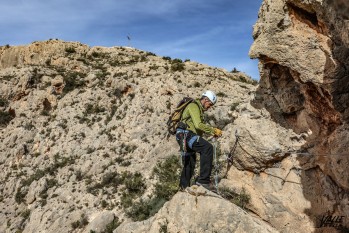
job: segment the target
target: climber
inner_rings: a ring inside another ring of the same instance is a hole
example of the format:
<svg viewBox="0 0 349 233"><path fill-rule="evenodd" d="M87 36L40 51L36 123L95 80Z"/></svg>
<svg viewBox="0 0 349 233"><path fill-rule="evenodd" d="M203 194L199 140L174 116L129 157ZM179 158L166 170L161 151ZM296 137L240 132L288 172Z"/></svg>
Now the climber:
<svg viewBox="0 0 349 233"><path fill-rule="evenodd" d="M213 155L213 146L206 140L202 137L203 133L217 137L222 136L222 131L209 125L204 123L204 117L203 113L211 108L216 102L217 98L214 92L208 90L202 94L201 98L194 101L185 108L181 117L181 120L176 131L176 139L181 148L183 169L182 170L180 180L180 188L183 190L190 185L190 181L194 173L196 158L196 152L200 153L200 173L195 182L196 185L202 186L207 189L213 190L214 186L211 184L210 179L212 169Z"/></svg>

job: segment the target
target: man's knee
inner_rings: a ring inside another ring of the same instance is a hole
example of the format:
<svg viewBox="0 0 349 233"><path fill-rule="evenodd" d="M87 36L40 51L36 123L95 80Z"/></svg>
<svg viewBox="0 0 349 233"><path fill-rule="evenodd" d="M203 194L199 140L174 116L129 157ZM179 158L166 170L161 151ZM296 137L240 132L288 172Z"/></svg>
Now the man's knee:
<svg viewBox="0 0 349 233"><path fill-rule="evenodd" d="M213 145L209 143L208 150L213 151Z"/></svg>
<svg viewBox="0 0 349 233"><path fill-rule="evenodd" d="M206 141L206 143L205 148L207 153L212 154L213 152L213 145L210 143Z"/></svg>

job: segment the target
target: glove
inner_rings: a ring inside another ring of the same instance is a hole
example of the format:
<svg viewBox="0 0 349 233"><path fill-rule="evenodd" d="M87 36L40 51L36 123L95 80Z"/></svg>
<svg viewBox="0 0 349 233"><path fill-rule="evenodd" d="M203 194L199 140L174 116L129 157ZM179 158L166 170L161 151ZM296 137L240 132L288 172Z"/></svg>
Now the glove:
<svg viewBox="0 0 349 233"><path fill-rule="evenodd" d="M214 136L217 137L221 137L222 135L222 130L218 129L219 128L214 128Z"/></svg>

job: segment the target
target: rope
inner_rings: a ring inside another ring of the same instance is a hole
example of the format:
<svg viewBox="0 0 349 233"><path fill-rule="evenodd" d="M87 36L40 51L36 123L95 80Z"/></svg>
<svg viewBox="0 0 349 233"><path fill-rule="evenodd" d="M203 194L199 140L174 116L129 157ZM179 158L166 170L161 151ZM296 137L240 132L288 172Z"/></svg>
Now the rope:
<svg viewBox="0 0 349 233"><path fill-rule="evenodd" d="M290 154L300 155L307 156L348 156L349 154L349 153L318 153L302 152L299 150L283 150L279 149L271 150L269 148L265 148L259 147L256 149L261 152L271 154L275 153ZM230 161L232 162L233 153L234 153L237 147L237 145L247 154L251 156L254 156L245 149L243 147L240 142L242 137L243 136L238 135L237 131L236 129L235 134L236 139L234 144L228 155L228 159L229 163Z"/></svg>
<svg viewBox="0 0 349 233"><path fill-rule="evenodd" d="M303 156L348 156L349 154L349 153L316 153L304 152L297 150L283 150L279 149L273 150L268 149L259 147L257 150L263 153L273 154L277 153L286 154L293 154ZM235 133L235 141L227 157L226 156L227 166L226 172L223 177L226 178L228 173L228 172L233 164L234 154L238 146L238 144L242 151L254 158L254 156L245 149L243 147L241 144L241 139L242 137L238 134L238 130L236 130Z"/></svg>
<svg viewBox="0 0 349 233"><path fill-rule="evenodd" d="M236 129L235 133L235 137L236 139L234 144L228 155L227 160L229 161L227 162L232 164L233 162L233 156L238 144L239 139L240 135L239 137L238 132ZM239 143L240 147L242 146Z"/></svg>
<svg viewBox="0 0 349 233"><path fill-rule="evenodd" d="M227 168L225 173L223 177L226 178L228 173L228 172L233 164L233 156L236 150L238 144L239 144L241 148L241 146L239 142L239 139L240 137L238 133L238 130L236 130L235 133L235 142L226 159L227 163Z"/></svg>
<svg viewBox="0 0 349 233"><path fill-rule="evenodd" d="M214 168L215 172L214 170L215 173L214 178L215 182L215 186L217 193L219 192L218 189L218 181L219 183L218 177L219 179L218 173L219 171L217 159L217 142L216 138L214 138L212 139L213 143L213 153L215 164L214 166L215 170Z"/></svg>
<svg viewBox="0 0 349 233"><path fill-rule="evenodd" d="M263 153L267 153L272 154L277 153L288 154L292 154L306 156L344 156L349 155L349 153L333 153L335 154L327 153L316 153L302 152L298 150L283 150L279 149L273 150L268 149L259 147L257 150ZM234 144L229 152L229 153L223 161L227 161L227 167L226 172L223 177L224 178L228 177L227 176L228 172L233 164L234 160L234 154L236 151L238 145L244 152L253 157L254 156L245 149L243 147L240 142L241 141L241 137L236 129L235 134L235 140ZM214 175L216 194L220 194L218 187L219 177L219 172L221 168L218 163L217 148L217 140L214 136L210 139L213 143L214 168ZM286 180L288 176L288 173L285 178L280 177L267 173L267 174L275 177L281 179L283 183L288 182L298 184L300 183Z"/></svg>

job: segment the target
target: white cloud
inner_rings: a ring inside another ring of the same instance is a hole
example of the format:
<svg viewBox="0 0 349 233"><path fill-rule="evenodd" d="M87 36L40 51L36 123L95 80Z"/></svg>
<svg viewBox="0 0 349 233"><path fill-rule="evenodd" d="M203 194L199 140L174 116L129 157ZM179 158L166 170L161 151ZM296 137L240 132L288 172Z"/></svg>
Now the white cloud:
<svg viewBox="0 0 349 233"><path fill-rule="evenodd" d="M13 0L2 4L2 13L0 16L1 24L14 23L22 23L27 24L53 22L80 21L103 20L103 18L108 19L116 17L124 22L133 20L146 15L169 16L177 13L179 9L185 5L188 5L188 1L180 0L146 0L141 2L138 0L120 0L116 1L112 0L107 0L95 1L89 0L83 1L61 0L52 0L48 1L38 0L18 1Z"/></svg>

